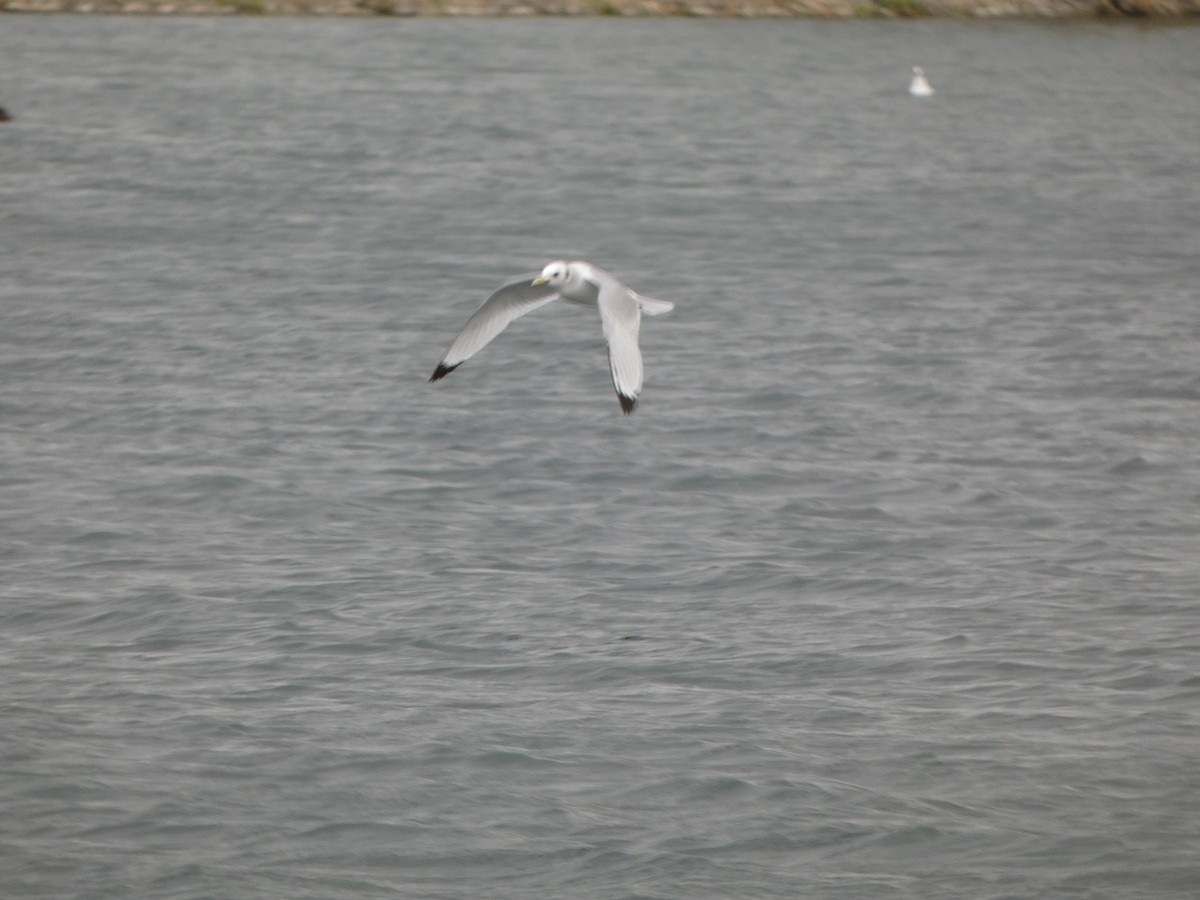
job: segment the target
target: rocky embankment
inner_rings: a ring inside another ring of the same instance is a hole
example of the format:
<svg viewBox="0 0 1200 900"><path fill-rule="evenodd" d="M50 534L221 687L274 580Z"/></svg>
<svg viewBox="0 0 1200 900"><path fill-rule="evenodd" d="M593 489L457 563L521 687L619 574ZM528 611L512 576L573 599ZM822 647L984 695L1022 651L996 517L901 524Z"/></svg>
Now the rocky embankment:
<svg viewBox="0 0 1200 900"><path fill-rule="evenodd" d="M239 14L359 16L382 15L409 16L650 16L867 18L876 17L1016 17L1045 18L1130 17L1179 18L1200 15L1200 0L0 0L0 12L171 15L222 15Z"/></svg>

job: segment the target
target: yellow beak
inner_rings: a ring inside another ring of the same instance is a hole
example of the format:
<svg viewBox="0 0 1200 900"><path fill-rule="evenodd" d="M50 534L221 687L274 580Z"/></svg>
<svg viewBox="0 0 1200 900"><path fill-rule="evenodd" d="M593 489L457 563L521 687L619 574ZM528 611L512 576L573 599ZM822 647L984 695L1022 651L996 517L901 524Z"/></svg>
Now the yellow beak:
<svg viewBox="0 0 1200 900"><path fill-rule="evenodd" d="M531 285L535 286L540 285L547 283L547 279L543 276L539 275L532 280Z"/></svg>

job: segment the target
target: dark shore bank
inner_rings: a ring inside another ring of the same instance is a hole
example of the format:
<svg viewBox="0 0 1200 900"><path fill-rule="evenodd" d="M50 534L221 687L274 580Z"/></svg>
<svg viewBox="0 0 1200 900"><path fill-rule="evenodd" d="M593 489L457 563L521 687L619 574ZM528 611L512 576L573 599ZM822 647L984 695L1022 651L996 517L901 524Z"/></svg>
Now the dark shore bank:
<svg viewBox="0 0 1200 900"><path fill-rule="evenodd" d="M392 16L683 16L745 18L808 18L941 17L984 18L1011 17L1058 19L1105 17L1153 18L1166 20L1200 16L1200 0L0 0L0 12L21 13L131 14L142 15L207 15L260 14L265 15Z"/></svg>

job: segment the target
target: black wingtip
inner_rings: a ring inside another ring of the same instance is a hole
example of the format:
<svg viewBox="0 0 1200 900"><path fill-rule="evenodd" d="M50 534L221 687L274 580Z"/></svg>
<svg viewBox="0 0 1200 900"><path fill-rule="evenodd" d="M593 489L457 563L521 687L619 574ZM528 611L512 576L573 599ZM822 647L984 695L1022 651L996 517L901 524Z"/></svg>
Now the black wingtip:
<svg viewBox="0 0 1200 900"><path fill-rule="evenodd" d="M618 392L617 396L624 414L629 415L634 411L637 401L637 397L630 397Z"/></svg>
<svg viewBox="0 0 1200 900"><path fill-rule="evenodd" d="M429 383L439 380L447 375L457 368L459 364L448 366L440 362L430 378Z"/></svg>

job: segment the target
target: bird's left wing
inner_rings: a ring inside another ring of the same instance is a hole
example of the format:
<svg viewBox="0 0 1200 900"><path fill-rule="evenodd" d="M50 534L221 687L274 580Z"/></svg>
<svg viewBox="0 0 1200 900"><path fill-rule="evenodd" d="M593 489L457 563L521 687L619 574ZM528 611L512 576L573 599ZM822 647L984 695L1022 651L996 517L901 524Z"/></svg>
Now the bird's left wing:
<svg viewBox="0 0 1200 900"><path fill-rule="evenodd" d="M431 382L441 379L488 344L514 320L558 298L556 289L547 285L534 285L531 277L508 284L491 294L471 316L445 353L430 379Z"/></svg>
<svg viewBox="0 0 1200 900"><path fill-rule="evenodd" d="M636 298L631 291L618 282L606 280L600 284L598 303L603 331L607 341L609 362L613 382L622 409L626 415L633 411L643 384L643 365L638 343L640 323L640 309Z"/></svg>

